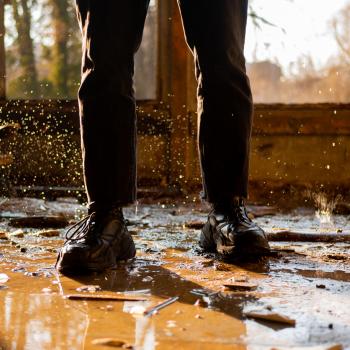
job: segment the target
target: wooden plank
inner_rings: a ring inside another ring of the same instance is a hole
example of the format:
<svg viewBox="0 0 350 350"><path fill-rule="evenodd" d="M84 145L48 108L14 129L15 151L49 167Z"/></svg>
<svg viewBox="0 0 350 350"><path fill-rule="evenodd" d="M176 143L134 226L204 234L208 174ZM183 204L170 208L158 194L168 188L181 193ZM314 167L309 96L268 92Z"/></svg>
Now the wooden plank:
<svg viewBox="0 0 350 350"><path fill-rule="evenodd" d="M304 232L282 231L276 232L266 232L269 241L280 242L280 241L287 242L314 242L335 243L350 243L350 234L344 233L339 233L309 232Z"/></svg>
<svg viewBox="0 0 350 350"><path fill-rule="evenodd" d="M289 105L276 104L270 105L263 105L257 104L255 107L255 112L253 134L256 135L350 135L350 104L311 104Z"/></svg>
<svg viewBox="0 0 350 350"><path fill-rule="evenodd" d="M272 135L276 136L291 135L350 135L350 104L282 105L258 105L255 108L253 135L265 136ZM68 126L78 134L79 128L77 101L53 100L0 100L0 122L19 122L24 120L23 116L29 115L35 118L36 122L41 120L47 122L49 121L48 116L57 115L61 120L55 127L64 129ZM183 106L184 98L179 98L180 103L169 106L163 103L139 101L138 106L140 133L146 133L154 127L159 134L172 133L174 137L178 133L184 137L188 135L195 137L196 130L195 123L195 113L189 113ZM179 95L182 84L179 79L177 90ZM179 114L173 119L169 117L174 114Z"/></svg>

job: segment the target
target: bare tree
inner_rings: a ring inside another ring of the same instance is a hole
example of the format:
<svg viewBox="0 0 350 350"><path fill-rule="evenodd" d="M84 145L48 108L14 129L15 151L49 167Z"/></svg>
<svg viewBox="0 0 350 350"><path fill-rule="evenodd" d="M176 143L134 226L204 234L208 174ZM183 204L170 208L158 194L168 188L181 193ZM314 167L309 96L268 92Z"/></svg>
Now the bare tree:
<svg viewBox="0 0 350 350"><path fill-rule="evenodd" d="M29 93L35 98L38 91L38 77L35 62L34 47L31 35L31 11L30 13L31 4L31 0L12 0L13 15L17 32L17 40L19 55L19 60L22 71L21 77L24 92Z"/></svg>
<svg viewBox="0 0 350 350"><path fill-rule="evenodd" d="M346 61L347 64L350 64L350 4L345 6L331 22L331 27L333 30L334 37L340 50L342 58Z"/></svg>

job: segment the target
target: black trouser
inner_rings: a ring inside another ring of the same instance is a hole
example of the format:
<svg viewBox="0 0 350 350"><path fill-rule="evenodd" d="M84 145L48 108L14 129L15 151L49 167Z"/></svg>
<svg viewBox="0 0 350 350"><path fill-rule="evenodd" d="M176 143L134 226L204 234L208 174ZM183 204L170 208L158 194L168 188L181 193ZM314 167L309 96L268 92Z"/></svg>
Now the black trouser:
<svg viewBox="0 0 350 350"><path fill-rule="evenodd" d="M134 55L140 46L149 0L76 0L83 41L82 81L79 93L83 158L86 189L90 205L104 206L114 203L125 205L133 202L136 198L136 124L135 101L133 86ZM244 46L247 15L247 0L179 0L187 41L194 55L198 85L199 149L205 199L210 202L226 200L234 196L247 197L247 188L250 140L252 119L252 100L249 82L245 72Z"/></svg>

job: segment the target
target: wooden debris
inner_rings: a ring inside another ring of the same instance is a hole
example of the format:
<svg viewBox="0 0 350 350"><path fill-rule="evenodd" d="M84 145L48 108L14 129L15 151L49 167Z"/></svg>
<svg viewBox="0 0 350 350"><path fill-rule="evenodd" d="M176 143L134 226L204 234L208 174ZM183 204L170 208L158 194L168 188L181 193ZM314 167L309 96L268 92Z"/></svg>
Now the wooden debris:
<svg viewBox="0 0 350 350"><path fill-rule="evenodd" d="M9 225L13 227L17 227L44 228L63 228L69 225L68 221L65 217L61 216L30 216L26 217L14 218L10 220Z"/></svg>
<svg viewBox="0 0 350 350"><path fill-rule="evenodd" d="M160 310L170 305L178 300L180 298L177 296L175 297L174 297L167 299L164 301L160 303L155 306L148 308L144 311L144 315L146 316L150 316L156 313Z"/></svg>
<svg viewBox="0 0 350 350"><path fill-rule="evenodd" d="M56 237L60 236L60 231L58 230L43 230L36 232L35 235L45 237Z"/></svg>
<svg viewBox="0 0 350 350"><path fill-rule="evenodd" d="M184 226L184 228L193 229L199 229L203 228L203 227L205 223L201 221L199 221L193 220L195 221L190 221L185 223Z"/></svg>
<svg viewBox="0 0 350 350"><path fill-rule="evenodd" d="M328 254L327 257L328 259L337 260L347 260L348 258L348 256L343 254Z"/></svg>
<svg viewBox="0 0 350 350"><path fill-rule="evenodd" d="M325 344L325 345L301 347L302 346L292 347L284 347L286 346L278 347L274 347L270 349L273 350L343 350L343 346L340 344Z"/></svg>
<svg viewBox="0 0 350 350"><path fill-rule="evenodd" d="M255 284L254 284L247 282L237 282L233 281L228 283L223 284L224 287L229 290L236 291L250 291L255 290L258 286Z"/></svg>
<svg viewBox="0 0 350 350"><path fill-rule="evenodd" d="M114 338L100 338L98 339L94 339L91 343L94 345L107 346L119 348L128 349L133 349L134 347L130 344L125 343L127 342Z"/></svg>
<svg viewBox="0 0 350 350"><path fill-rule="evenodd" d="M290 325L295 326L296 323L295 320L283 315L281 315L277 313L260 311L250 311L252 312L247 312L243 315L249 318L252 318L261 320L274 322L286 324Z"/></svg>
<svg viewBox="0 0 350 350"><path fill-rule="evenodd" d="M74 300L81 300L102 301L144 301L148 300L144 297L121 294L120 295L116 294L110 295L112 294L70 294L64 296L65 299Z"/></svg>
<svg viewBox="0 0 350 350"><path fill-rule="evenodd" d="M271 232L267 232L267 237L269 241L275 241L298 242L324 242L328 243L337 242L343 242L348 243L350 240L350 234L342 233L314 233L310 232L306 233L302 232L295 232L286 230L286 231Z"/></svg>
<svg viewBox="0 0 350 350"><path fill-rule="evenodd" d="M6 239L8 239L7 234L6 232L2 231L0 231L0 239L8 240Z"/></svg>

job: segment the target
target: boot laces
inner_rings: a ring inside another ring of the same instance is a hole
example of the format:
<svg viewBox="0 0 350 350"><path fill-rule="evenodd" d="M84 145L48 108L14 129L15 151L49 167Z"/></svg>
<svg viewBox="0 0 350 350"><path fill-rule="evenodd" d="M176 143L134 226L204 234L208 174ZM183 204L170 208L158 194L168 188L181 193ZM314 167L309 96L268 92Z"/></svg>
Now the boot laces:
<svg viewBox="0 0 350 350"><path fill-rule="evenodd" d="M226 227L227 231L227 233L234 232L237 225L238 224L242 223L246 224L250 224L252 222L251 221L247 215L246 210L244 206L237 206L232 209L233 215L231 213L231 217L226 221L225 221L221 224L221 228L222 228Z"/></svg>
<svg viewBox="0 0 350 350"><path fill-rule="evenodd" d="M247 214L245 206L238 206L234 208L234 212L238 221L242 221L246 223L250 223L250 220Z"/></svg>
<svg viewBox="0 0 350 350"><path fill-rule="evenodd" d="M79 221L70 228L68 230L65 235L66 240L65 244L69 242L75 242L79 240L87 237L91 234L92 230L96 223L96 213L94 212Z"/></svg>

